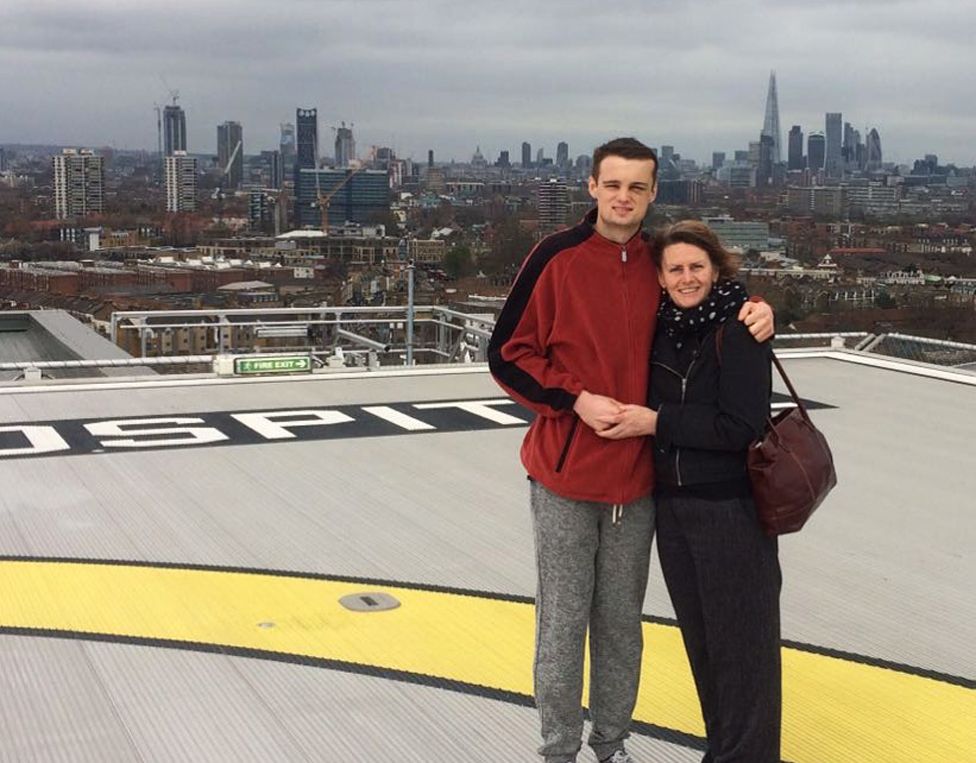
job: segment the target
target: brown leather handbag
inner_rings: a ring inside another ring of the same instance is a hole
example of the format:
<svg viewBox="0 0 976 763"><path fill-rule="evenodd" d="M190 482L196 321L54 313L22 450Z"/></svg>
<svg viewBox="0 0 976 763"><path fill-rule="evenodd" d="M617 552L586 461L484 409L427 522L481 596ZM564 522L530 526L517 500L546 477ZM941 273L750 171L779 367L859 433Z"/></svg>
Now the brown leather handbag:
<svg viewBox="0 0 976 763"><path fill-rule="evenodd" d="M772 361L789 390L795 405L768 418L765 433L750 445L747 454L747 469L759 521L766 535L773 536L799 531L837 483L833 458L825 437L813 424L796 391L779 361L771 351ZM716 335L716 347L721 365L721 326Z"/></svg>
<svg viewBox="0 0 976 763"><path fill-rule="evenodd" d="M788 389L797 407L781 411L768 419L765 433L748 448L747 467L759 520L766 534L772 536L799 531L837 483L833 458L825 437L814 425L778 359L772 354L772 360Z"/></svg>

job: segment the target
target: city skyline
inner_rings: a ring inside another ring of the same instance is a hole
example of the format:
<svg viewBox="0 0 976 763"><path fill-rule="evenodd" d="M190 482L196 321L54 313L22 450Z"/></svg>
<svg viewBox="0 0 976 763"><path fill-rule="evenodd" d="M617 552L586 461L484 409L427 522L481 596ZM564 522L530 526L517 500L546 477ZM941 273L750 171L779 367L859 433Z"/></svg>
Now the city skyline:
<svg viewBox="0 0 976 763"><path fill-rule="evenodd" d="M188 152L216 154L215 127L231 119L243 124L249 155L278 147L280 122L293 120L298 105L318 108L321 146L332 148L332 126L353 123L360 155L371 145L392 146L398 155L422 162L431 147L439 161L468 161L478 145L490 163L505 149L515 158L524 140L554 156L558 142L567 141L571 158L616 135L633 134L652 145L672 144L682 155L706 163L712 152L744 149L761 131L769 70L776 70L781 125L801 124L806 134L821 128L825 112L838 112L864 135L875 126L884 139L885 160L908 164L927 152L963 167L976 165L976 105L967 97L967 73L976 59L965 30L976 24L976 9L942 1L828 3L727 0L702 9L671 1L650 7L625 1L613 15L584 3L498 4L461 10L443 2L284 3L273 6L242 0L226 14L223 1L197 5L178 0L163 7L137 0L123 7L100 0L74 10L52 2L9 0L0 11L0 74L5 104L0 143L49 144L156 150L155 106L170 104L169 89L177 89L186 115ZM766 30L759 46L749 28ZM560 22L571 12L572 26Z"/></svg>

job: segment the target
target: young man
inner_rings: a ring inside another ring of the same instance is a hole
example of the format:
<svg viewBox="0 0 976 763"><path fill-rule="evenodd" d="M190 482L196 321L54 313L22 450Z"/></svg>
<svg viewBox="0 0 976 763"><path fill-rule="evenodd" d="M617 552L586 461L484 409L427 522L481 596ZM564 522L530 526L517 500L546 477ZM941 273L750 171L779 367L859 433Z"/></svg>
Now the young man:
<svg viewBox="0 0 976 763"><path fill-rule="evenodd" d="M520 456L529 476L538 575L534 685L546 763L572 763L581 747L584 644L588 627L590 635L590 744L600 761L633 763L624 747L637 694L642 648L641 614L654 527L652 455L647 437L606 440L596 434L610 426L622 403L647 404L650 353L661 290L641 224L656 193L657 160L653 151L633 138L620 138L597 148L588 189L597 205L577 227L548 236L526 258L499 318L489 346L489 363L496 381L514 398L537 414L523 442ZM760 341L772 336L772 314L769 306L749 303L740 315Z"/></svg>

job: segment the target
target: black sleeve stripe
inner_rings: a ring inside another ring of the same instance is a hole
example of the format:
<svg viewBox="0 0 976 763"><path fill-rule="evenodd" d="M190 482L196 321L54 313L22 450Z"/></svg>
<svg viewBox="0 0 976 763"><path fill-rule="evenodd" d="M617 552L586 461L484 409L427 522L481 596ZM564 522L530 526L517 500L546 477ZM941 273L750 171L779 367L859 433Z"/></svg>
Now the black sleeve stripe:
<svg viewBox="0 0 976 763"><path fill-rule="evenodd" d="M548 263L563 251L579 245L592 235L593 228L585 222L573 228L553 234L542 240L528 256L512 287L511 292L499 316L488 347L488 359L492 374L501 382L529 401L547 405L556 410L571 409L575 402L575 395L561 388L545 388L533 377L514 363L503 360L501 349L514 333L524 313L537 282Z"/></svg>

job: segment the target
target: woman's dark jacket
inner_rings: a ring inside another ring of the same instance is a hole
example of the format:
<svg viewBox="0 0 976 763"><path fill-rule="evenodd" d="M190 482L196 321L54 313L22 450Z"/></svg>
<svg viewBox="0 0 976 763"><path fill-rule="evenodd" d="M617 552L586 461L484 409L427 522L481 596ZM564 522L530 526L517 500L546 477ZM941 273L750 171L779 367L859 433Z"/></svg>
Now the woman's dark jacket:
<svg viewBox="0 0 976 763"><path fill-rule="evenodd" d="M763 432L769 412L771 390L770 345L755 341L744 324L733 315L724 322L721 340L721 363L716 348L716 326L701 338L687 337L680 351L659 322L653 347L648 406L658 411L654 449L656 488L665 491L720 482L746 483L746 452L749 445Z"/></svg>

